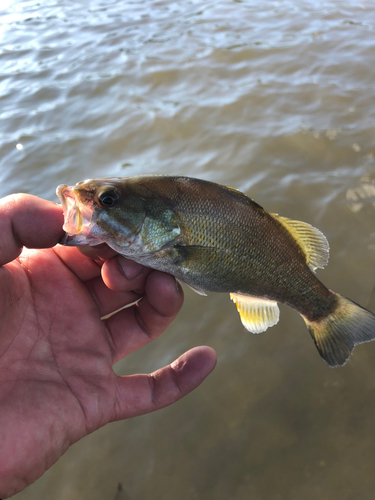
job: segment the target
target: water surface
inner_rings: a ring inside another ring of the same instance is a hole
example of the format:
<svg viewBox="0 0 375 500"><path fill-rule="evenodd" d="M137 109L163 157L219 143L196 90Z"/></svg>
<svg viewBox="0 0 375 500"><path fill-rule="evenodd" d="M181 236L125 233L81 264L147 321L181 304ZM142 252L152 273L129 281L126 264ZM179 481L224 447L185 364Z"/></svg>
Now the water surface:
<svg viewBox="0 0 375 500"><path fill-rule="evenodd" d="M197 176L241 189L270 211L308 222L322 229L331 244L330 265L318 274L327 286L375 311L374 228L375 188L374 147L375 7L371 1L270 1L260 4L254 1L113 1L2 0L0 12L0 196L21 191L56 201L55 186L97 176L159 173ZM192 346L206 344L216 348L219 360L216 370L200 388L178 403L155 414L109 425L79 442L36 483L14 498L20 500L113 499L120 481L129 499L267 500L374 499L375 343L358 347L347 366L332 371L321 360L299 315L282 306L280 323L260 336L247 333L242 327L233 304L226 295L198 296L187 290L184 309L163 337L117 364L116 371L123 374L156 370Z"/></svg>

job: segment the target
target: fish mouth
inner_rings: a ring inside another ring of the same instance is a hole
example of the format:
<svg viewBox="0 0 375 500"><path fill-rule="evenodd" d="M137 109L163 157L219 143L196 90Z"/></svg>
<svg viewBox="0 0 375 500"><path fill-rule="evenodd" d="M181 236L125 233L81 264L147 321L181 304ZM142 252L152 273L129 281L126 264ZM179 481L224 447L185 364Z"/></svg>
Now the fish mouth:
<svg viewBox="0 0 375 500"><path fill-rule="evenodd" d="M59 198L61 202L64 214L64 221L63 230L67 233L71 235L78 234L82 231L83 225L83 221L80 209L77 202L77 198L74 192L74 188L70 187L66 185L59 185L56 190L56 193Z"/></svg>
<svg viewBox="0 0 375 500"><path fill-rule="evenodd" d="M88 235L92 219L93 210L92 205L90 202L86 205L80 202L74 187L63 185L59 185L56 190L56 194L60 200L64 214L64 222L63 229L66 233L60 241L60 244L71 246L82 244L88 244Z"/></svg>

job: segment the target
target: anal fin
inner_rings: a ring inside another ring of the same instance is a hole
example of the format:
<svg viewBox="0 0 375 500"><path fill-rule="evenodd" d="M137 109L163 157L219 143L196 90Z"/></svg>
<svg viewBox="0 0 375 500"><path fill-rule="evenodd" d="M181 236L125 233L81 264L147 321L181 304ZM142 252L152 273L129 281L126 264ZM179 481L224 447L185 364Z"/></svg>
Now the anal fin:
<svg viewBox="0 0 375 500"><path fill-rule="evenodd" d="M269 327L273 326L279 321L279 310L277 302L244 295L231 293L230 296L233 301L236 305L243 325L247 330L253 333L259 333L264 331Z"/></svg>

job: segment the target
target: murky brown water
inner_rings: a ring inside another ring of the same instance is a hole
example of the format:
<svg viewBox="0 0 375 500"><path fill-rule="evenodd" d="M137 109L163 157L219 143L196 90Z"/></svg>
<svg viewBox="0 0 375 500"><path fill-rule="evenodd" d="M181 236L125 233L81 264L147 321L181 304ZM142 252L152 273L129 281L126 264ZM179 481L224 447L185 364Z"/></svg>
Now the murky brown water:
<svg viewBox="0 0 375 500"><path fill-rule="evenodd" d="M0 197L19 190L55 200L55 186L101 175L131 175L141 173L188 174L243 189L268 210L312 223L325 233L331 245L331 260L326 270L318 273L326 285L375 311L375 225L375 134L375 5L369 1L220 1L151 1L125 2L94 0L89 2L48 0L42 2L1 0L0 13ZM160 339L115 366L120 374L158 369L189 348L203 343L216 348L219 360L216 370L200 388L177 404L155 414L109 425L78 443L36 483L14 498L18 500L114 499L118 482L124 484L124 498L138 499L260 500L373 499L375 490L375 343L358 347L347 366L332 371L321 360L299 315L282 306L280 323L257 337L244 331L229 297L212 294L204 299L187 290L185 305L178 319Z"/></svg>

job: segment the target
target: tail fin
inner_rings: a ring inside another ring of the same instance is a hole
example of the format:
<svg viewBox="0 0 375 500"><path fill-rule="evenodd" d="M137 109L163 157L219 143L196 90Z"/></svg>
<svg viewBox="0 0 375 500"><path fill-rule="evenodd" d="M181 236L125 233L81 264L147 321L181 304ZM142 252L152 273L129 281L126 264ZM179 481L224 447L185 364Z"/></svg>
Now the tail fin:
<svg viewBox="0 0 375 500"><path fill-rule="evenodd" d="M331 367L341 366L345 364L355 346L355 345L371 341L375 339L375 315L367 310L347 299L337 294L338 304L334 312L325 318L315 322L310 322L304 316L303 318L321 356L327 363Z"/></svg>

